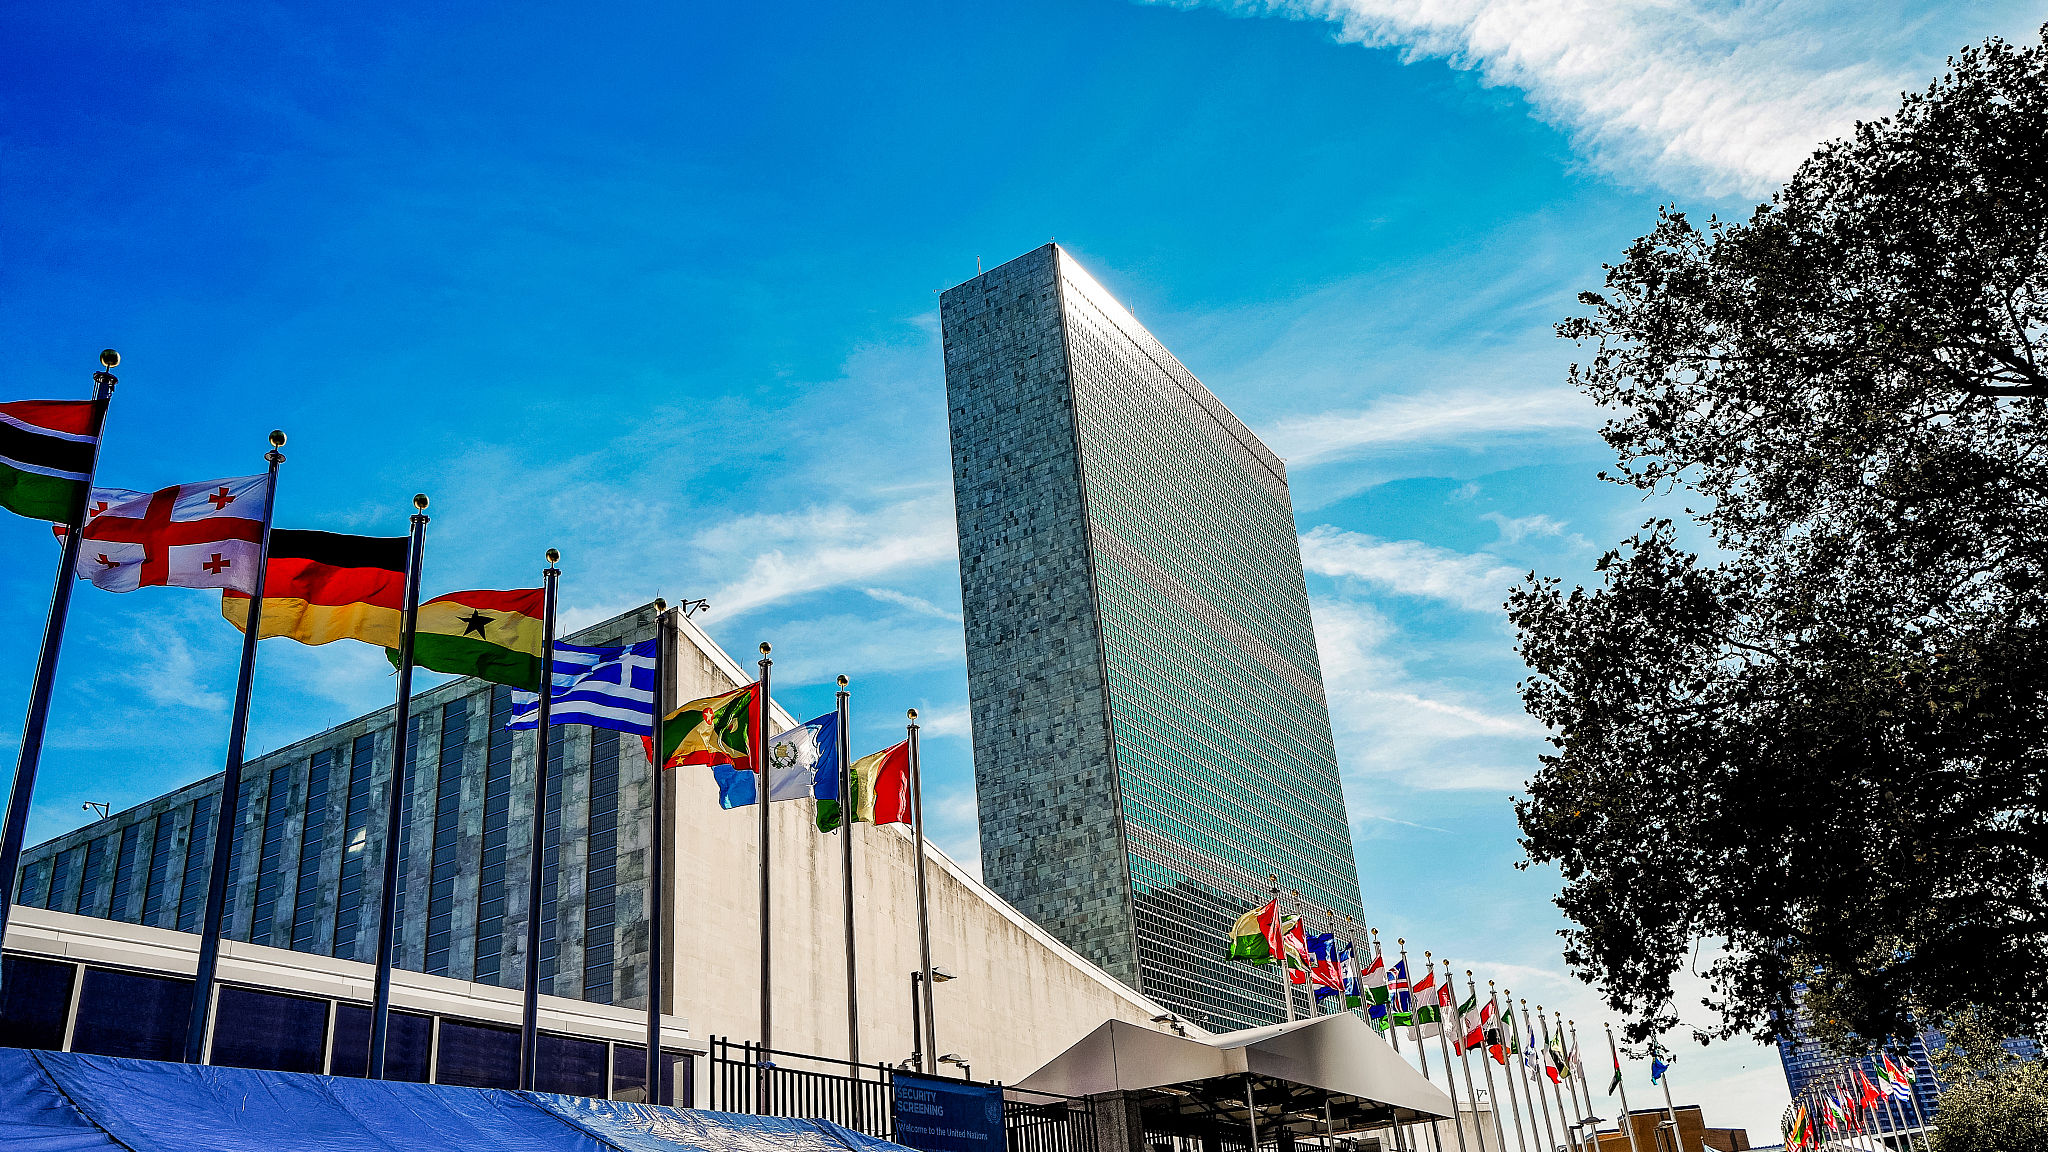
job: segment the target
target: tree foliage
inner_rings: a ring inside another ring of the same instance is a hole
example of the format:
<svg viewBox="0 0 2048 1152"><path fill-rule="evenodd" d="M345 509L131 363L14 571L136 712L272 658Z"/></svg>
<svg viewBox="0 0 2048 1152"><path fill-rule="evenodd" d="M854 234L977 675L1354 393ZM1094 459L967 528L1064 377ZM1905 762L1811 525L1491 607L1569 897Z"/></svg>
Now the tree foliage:
<svg viewBox="0 0 2048 1152"><path fill-rule="evenodd" d="M1903 1006L1983 1005L2025 1030L2048 1020L2048 672L2048 27L2040 44L2017 49L1995 39L1952 58L1946 75L1888 117L1822 148L1748 221L1695 223L1668 209L1558 332L1593 351L1572 381L1613 414L1602 431L1619 462L1604 478L1689 505L1680 523L1655 519L1602 558L1594 590L1533 578L1508 603L1531 674L1522 686L1526 708L1552 729L1554 746L1518 807L1528 860L1561 866L1569 963L1634 1020L1633 1039L1677 1024L1670 980L1701 938L1728 942L1708 972L1719 1021L1701 1035L1768 1034L1806 982L1850 1033L1908 1036Z"/></svg>
<svg viewBox="0 0 2048 1152"><path fill-rule="evenodd" d="M1951 1088L1942 1097L1932 1142L1935 1152L2032 1152L2048 1146L2048 1064L2032 1060Z"/></svg>

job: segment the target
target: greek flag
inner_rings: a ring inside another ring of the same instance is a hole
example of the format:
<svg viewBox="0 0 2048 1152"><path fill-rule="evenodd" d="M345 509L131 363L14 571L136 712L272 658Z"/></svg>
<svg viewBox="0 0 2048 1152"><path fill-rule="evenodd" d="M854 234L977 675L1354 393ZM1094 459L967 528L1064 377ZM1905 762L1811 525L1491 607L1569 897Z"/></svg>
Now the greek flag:
<svg viewBox="0 0 2048 1152"><path fill-rule="evenodd" d="M654 688L656 640L651 639L632 646L590 647L556 641L552 667L552 698L551 725L580 724L650 737ZM537 725L539 694L513 690L514 712L506 729L533 729Z"/></svg>

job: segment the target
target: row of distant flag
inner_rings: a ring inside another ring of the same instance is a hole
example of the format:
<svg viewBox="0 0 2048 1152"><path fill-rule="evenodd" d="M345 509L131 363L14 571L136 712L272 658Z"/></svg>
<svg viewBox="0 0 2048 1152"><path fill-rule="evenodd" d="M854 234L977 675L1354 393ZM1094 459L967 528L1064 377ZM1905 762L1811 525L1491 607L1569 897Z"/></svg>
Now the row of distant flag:
<svg viewBox="0 0 2048 1152"><path fill-rule="evenodd" d="M1897 1064L1886 1054L1880 1053L1874 1067L1875 1079L1859 1067L1850 1068L1839 1081L1811 1093L1810 1101L1801 1101L1783 1134L1785 1147L1792 1150L1819 1149L1833 1136L1856 1134L1871 1127L1864 1122L1889 1101L1897 1102L1897 1106L1914 1107L1913 1086L1917 1077L1910 1060Z"/></svg>
<svg viewBox="0 0 2048 1152"><path fill-rule="evenodd" d="M86 514L76 575L117 593L155 586L220 589L223 617L245 630L274 486L267 473L176 485L150 492L90 486L105 404L99 401L19 401L0 404L0 508L55 523L59 536L82 499ZM399 659L410 540L272 527L264 576L260 638L284 637L312 646L350 639L381 646L395 665ZM414 666L510 686L518 699L511 728L534 728L543 670L545 590L531 589L454 591L419 604L414 635ZM651 756L655 640L631 646L593 647L557 642L547 668L554 690L552 724L582 724L640 735ZM759 717L758 683L684 704L664 718L663 768L699 763L713 767L725 808L752 805L758 794L753 737ZM821 831L839 827L837 713L830 713L770 737L769 800L814 799ZM911 822L907 740L853 762L854 820L882 824Z"/></svg>
<svg viewBox="0 0 2048 1152"><path fill-rule="evenodd" d="M1414 1041L1445 1035L1455 1055L1481 1049L1503 1068L1516 1056L1531 1076L1544 1075L1557 1085L1583 1070L1578 1050L1559 1032L1539 1042L1533 1023L1517 1024L1512 1001L1497 1015L1494 1001L1480 1002L1474 989L1461 1004L1449 980L1439 983L1433 966L1411 980L1407 955L1390 963L1376 948L1369 948L1370 959L1361 967L1355 944L1332 933L1308 933L1301 917L1283 912L1277 898L1242 915L1231 930L1227 959L1263 966L1284 962L1291 984L1309 986L1319 1003L1332 1010L1359 1009L1379 1032L1402 1027ZM1652 1083L1658 1083L1669 1066L1659 1050L1652 1058ZM1617 1057L1610 1095L1620 1086L1621 1070Z"/></svg>

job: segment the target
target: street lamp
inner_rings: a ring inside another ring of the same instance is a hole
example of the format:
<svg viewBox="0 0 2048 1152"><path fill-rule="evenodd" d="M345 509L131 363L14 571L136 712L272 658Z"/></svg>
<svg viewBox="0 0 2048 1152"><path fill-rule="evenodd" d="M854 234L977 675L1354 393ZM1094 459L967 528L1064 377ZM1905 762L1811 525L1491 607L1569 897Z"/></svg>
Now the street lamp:
<svg viewBox="0 0 2048 1152"><path fill-rule="evenodd" d="M962 1078L972 1080L971 1067L966 1058L956 1053L949 1053L939 1057L939 1063L955 1065L962 1069Z"/></svg>
<svg viewBox="0 0 2048 1152"><path fill-rule="evenodd" d="M910 974L911 986L913 1038L914 1051L906 1063L913 1071L924 1072L923 1031L920 985L926 973L915 970ZM955 975L942 967L934 966L929 973L931 981L934 985L956 979ZM930 1071L937 1073L935 1065Z"/></svg>

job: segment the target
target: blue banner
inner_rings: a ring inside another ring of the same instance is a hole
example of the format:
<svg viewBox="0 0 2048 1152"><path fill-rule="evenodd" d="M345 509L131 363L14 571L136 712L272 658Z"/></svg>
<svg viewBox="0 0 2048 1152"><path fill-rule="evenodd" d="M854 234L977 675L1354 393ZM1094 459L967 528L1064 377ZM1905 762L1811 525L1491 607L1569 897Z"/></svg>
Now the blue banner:
<svg viewBox="0 0 2048 1152"><path fill-rule="evenodd" d="M1003 1152L1005 1145L1002 1089L998 1086L957 1082L897 1072L893 1074L894 1142L924 1152Z"/></svg>

